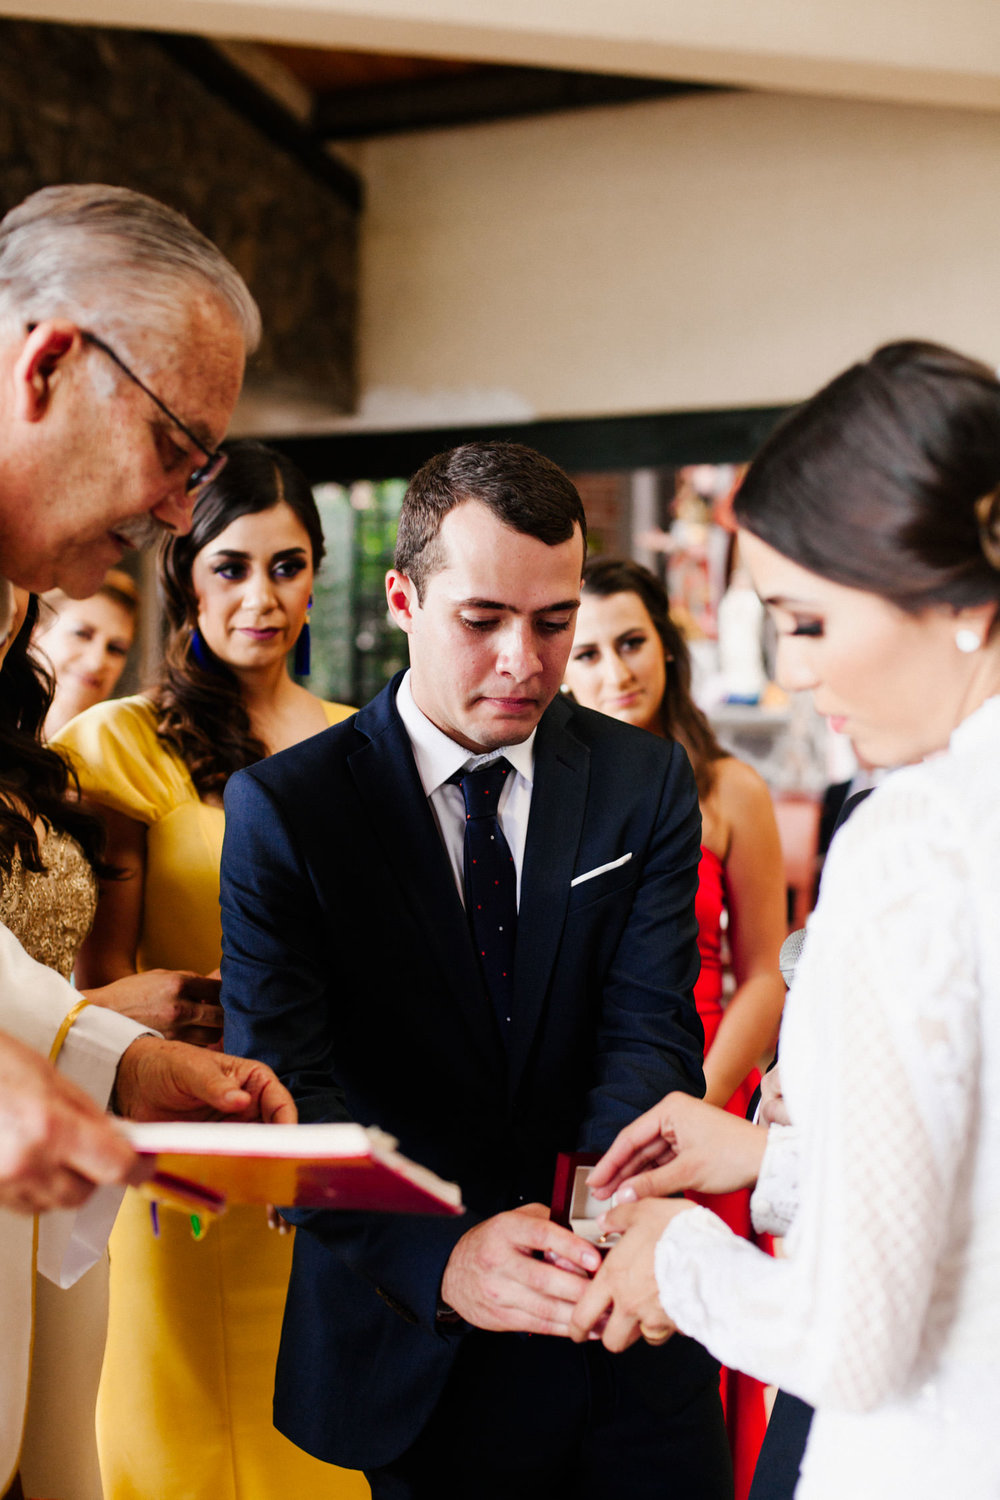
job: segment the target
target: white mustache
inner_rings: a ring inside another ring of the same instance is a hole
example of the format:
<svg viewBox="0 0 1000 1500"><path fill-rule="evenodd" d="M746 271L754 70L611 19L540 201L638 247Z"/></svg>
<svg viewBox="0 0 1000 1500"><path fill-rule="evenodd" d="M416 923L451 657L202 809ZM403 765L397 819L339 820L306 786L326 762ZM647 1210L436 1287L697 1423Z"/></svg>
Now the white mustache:
<svg viewBox="0 0 1000 1500"><path fill-rule="evenodd" d="M157 542L163 534L172 534L171 530L153 517L150 512L127 519L114 528L115 534L136 549L140 550Z"/></svg>

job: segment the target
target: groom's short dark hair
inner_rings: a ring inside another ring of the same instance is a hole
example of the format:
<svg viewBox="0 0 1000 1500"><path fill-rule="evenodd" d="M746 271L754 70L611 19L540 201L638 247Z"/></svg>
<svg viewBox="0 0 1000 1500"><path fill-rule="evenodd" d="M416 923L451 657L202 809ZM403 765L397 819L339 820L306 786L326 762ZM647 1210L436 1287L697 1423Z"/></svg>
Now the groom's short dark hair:
<svg viewBox="0 0 1000 1500"><path fill-rule="evenodd" d="M503 525L553 546L569 540L579 526L586 551L586 517L578 491L562 468L528 446L512 442L488 441L463 445L432 457L412 478L402 502L394 561L395 569L412 581L421 603L429 578L445 564L439 537L441 525L448 512L469 499L483 503Z"/></svg>

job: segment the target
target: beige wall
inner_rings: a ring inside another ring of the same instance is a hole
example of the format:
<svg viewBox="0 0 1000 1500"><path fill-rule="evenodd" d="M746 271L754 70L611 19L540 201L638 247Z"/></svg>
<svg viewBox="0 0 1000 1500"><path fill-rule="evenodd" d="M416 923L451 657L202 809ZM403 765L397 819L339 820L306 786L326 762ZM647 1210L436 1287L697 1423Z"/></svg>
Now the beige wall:
<svg viewBox="0 0 1000 1500"><path fill-rule="evenodd" d="M994 360L1000 358L1000 3L996 0L620 0L347 0L180 0L156 15L144 0L0 0L0 13L200 31L218 37L267 38L744 83L778 91L685 99L370 143L353 153L369 185L364 241L361 425L388 426L768 403L795 399L883 338L916 333L938 337ZM284 413L270 430L344 425L317 408Z"/></svg>
<svg viewBox="0 0 1000 1500"><path fill-rule="evenodd" d="M888 337L936 337L997 362L1000 351L1000 114L748 93L697 97L368 143L354 156L367 182L368 206L362 239L362 416L363 425L390 426L784 402L806 394L841 366Z"/></svg>

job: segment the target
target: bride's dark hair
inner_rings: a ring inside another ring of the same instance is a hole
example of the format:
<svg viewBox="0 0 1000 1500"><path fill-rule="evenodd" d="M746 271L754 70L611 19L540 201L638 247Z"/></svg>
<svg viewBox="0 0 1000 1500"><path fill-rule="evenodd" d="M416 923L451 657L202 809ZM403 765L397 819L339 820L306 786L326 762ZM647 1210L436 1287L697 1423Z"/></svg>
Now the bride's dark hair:
<svg viewBox="0 0 1000 1500"><path fill-rule="evenodd" d="M31 651L31 636L38 617L38 598L32 594L25 619L0 668L0 881L10 877L16 854L26 871L45 872L36 824L37 820L76 839L97 875L107 878L117 872L103 862L105 833L102 821L83 811L77 800L79 790L75 774L63 756L43 744L40 733L54 693L54 680Z"/></svg>
<svg viewBox="0 0 1000 1500"><path fill-rule="evenodd" d="M229 459L218 477L202 491L195 503L192 528L187 535L167 538L159 555L159 577L169 630L163 665L150 696L156 708L158 736L182 757L200 797L219 796L231 774L265 757L268 749L254 736L235 674L198 637L194 647L197 606L191 574L196 556L237 518L269 510L286 502L309 535L314 570L318 568L325 551L320 518L309 483L299 469L285 456L256 441L238 440L222 445Z"/></svg>
<svg viewBox="0 0 1000 1500"><path fill-rule="evenodd" d="M867 360L848 368L784 421L760 449L734 501L737 522L797 564L836 583L876 594L912 614L938 603L960 608L1000 599L1000 386L994 369L943 346L920 341L902 341L882 346Z"/></svg>

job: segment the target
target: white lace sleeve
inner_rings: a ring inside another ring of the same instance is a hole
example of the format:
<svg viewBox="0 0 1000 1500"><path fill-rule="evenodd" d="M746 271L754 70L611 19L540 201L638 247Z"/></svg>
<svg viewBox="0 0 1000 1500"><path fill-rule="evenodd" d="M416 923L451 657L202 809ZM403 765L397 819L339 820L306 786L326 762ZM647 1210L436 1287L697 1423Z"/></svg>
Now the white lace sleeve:
<svg viewBox="0 0 1000 1500"><path fill-rule="evenodd" d="M933 1288L937 1305L949 1262L941 1251L951 1227L970 1207L969 1137L979 1071L979 993L975 901L966 854L970 831L921 768L897 774L843 829L828 860L820 904L812 919L782 1032L782 1087L800 1138L800 1202L786 1241L787 1260L772 1260L731 1233L704 1209L678 1216L661 1240L655 1261L663 1306L682 1330L703 1341L723 1362L791 1390L813 1403L859 1411L881 1402L913 1373Z"/></svg>
<svg viewBox="0 0 1000 1500"><path fill-rule="evenodd" d="M756 1232L782 1236L788 1232L799 1205L799 1134L794 1126L773 1125L769 1128L766 1148L756 1186L751 1198L751 1211L753 1226Z"/></svg>

